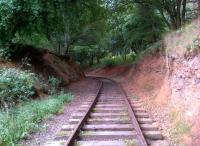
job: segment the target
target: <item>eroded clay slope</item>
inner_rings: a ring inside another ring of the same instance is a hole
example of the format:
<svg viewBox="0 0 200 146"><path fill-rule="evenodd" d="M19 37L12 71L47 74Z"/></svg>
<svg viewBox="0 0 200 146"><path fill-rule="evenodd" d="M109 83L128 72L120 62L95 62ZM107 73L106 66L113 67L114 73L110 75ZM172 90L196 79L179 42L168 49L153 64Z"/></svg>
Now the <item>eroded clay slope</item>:
<svg viewBox="0 0 200 146"><path fill-rule="evenodd" d="M14 46L13 45L14 55L10 57L12 61L6 61L2 59L1 60L0 66L3 67L19 67L23 69L29 69L38 74L38 75L42 75L46 79L50 76L52 76L60 78L64 80L66 84L67 84L71 82L79 80L85 77L84 73L82 71L79 66L73 60L70 56L64 56L55 54L47 50L41 49L37 49L30 46L19 46L19 44L16 50Z"/></svg>

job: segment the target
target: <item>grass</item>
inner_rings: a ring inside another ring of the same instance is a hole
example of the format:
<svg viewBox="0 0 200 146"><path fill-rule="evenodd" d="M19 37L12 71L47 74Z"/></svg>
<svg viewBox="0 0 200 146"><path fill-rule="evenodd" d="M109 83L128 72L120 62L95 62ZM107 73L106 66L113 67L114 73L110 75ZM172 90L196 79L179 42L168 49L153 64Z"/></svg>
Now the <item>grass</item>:
<svg viewBox="0 0 200 146"><path fill-rule="evenodd" d="M136 96L131 97L135 100L139 100L140 98L137 96Z"/></svg>
<svg viewBox="0 0 200 146"><path fill-rule="evenodd" d="M184 121L179 121L175 123L175 127L176 128L172 129L171 134L173 137L173 139L177 142L175 143L181 144L185 144L183 143L184 141L184 137L189 135L191 130L191 126L187 123Z"/></svg>
<svg viewBox="0 0 200 146"><path fill-rule="evenodd" d="M66 136L70 136L72 133L72 131L61 130L57 135L59 137Z"/></svg>
<svg viewBox="0 0 200 146"><path fill-rule="evenodd" d="M137 142L134 140L128 140L128 139L124 141L125 145L128 146L138 146Z"/></svg>
<svg viewBox="0 0 200 146"><path fill-rule="evenodd" d="M189 132L190 132L190 128L189 124L188 124L184 121L178 121L176 124L176 128L174 130L174 134L177 135L185 134Z"/></svg>
<svg viewBox="0 0 200 146"><path fill-rule="evenodd" d="M182 144L183 142L184 136L188 136L190 133L191 129L191 125L182 117L181 112L181 111L174 109L173 109L170 114L170 118L172 123L173 123L174 127L171 131L172 132L170 132L173 138L176 142L177 143Z"/></svg>
<svg viewBox="0 0 200 146"><path fill-rule="evenodd" d="M40 129L39 123L43 121L45 119L55 114L59 113L65 103L71 101L73 97L71 94L67 94L61 93L60 95L56 95L52 96L45 100L40 100L27 102L22 105L9 109L8 113L1 111L0 114L0 146L12 146L16 145L19 141L28 137L30 133L34 132Z"/></svg>
<svg viewBox="0 0 200 146"><path fill-rule="evenodd" d="M144 90L148 92L152 92L153 91L155 87L153 85L149 84L145 84L144 89Z"/></svg>

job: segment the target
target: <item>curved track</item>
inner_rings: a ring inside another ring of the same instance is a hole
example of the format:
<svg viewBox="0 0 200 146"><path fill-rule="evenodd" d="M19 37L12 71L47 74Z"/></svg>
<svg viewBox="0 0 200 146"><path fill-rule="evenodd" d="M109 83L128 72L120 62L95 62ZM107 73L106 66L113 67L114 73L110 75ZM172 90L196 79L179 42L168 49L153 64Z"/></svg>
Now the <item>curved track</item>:
<svg viewBox="0 0 200 146"><path fill-rule="evenodd" d="M76 125L73 129L65 145L66 146L70 146L74 145L81 146L123 146L127 145L134 146L147 146L146 140L139 125L135 115L127 98L126 94L119 84L113 81L105 78L89 77L94 79L99 80L100 83L94 99L83 104L80 109L78 113L74 114L73 117L80 120L73 120Z"/></svg>

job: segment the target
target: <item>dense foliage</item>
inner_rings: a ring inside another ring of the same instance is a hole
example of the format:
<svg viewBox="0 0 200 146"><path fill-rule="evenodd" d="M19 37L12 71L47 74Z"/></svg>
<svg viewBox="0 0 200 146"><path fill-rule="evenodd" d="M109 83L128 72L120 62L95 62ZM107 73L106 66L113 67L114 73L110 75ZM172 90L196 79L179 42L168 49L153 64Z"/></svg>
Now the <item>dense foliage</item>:
<svg viewBox="0 0 200 146"><path fill-rule="evenodd" d="M161 38L164 32L171 30L177 29L198 16L200 13L200 4L198 0L191 1L183 0L89 0L85 1L81 0L36 0L32 1L22 0L0 0L0 54L5 56L13 52L8 49L11 44L26 44L36 47L43 48L47 48L59 54L70 54L81 64L94 64L95 62L99 63L100 59L106 56L110 52L114 55L125 55L131 52L138 52L147 48L147 47Z"/></svg>
<svg viewBox="0 0 200 146"><path fill-rule="evenodd" d="M22 71L18 69L14 68L1 68L0 71L0 105L7 106L11 106L22 101L23 101L27 100L35 94L34 85L36 78L36 76L32 73L28 71Z"/></svg>

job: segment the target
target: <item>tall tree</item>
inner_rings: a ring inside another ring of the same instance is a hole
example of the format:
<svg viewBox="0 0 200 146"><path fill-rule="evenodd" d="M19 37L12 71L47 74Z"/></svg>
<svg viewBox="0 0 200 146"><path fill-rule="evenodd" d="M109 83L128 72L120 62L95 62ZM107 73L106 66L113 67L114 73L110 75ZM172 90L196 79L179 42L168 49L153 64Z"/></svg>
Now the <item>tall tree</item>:
<svg viewBox="0 0 200 146"><path fill-rule="evenodd" d="M189 1L185 0L131 0L131 2L140 3L149 3L147 4L151 5L157 9L162 17L164 22L166 23L169 28L173 29L177 29L181 27L181 26L185 24L186 20L186 16L187 10L191 9L188 4L189 4Z"/></svg>
<svg viewBox="0 0 200 146"><path fill-rule="evenodd" d="M139 3L131 5L127 5L127 4L122 2L116 1L116 3L113 3L110 7L112 14L109 20L111 31L110 30L111 36L110 34L111 40L111 46L109 46L112 50L113 53L118 54L126 54L130 52L131 50L137 52L140 50L145 49L147 45L151 44L160 39L165 27L164 23L163 23L161 18L158 14L155 8L151 5L147 3Z"/></svg>

